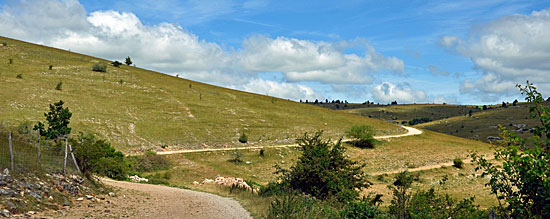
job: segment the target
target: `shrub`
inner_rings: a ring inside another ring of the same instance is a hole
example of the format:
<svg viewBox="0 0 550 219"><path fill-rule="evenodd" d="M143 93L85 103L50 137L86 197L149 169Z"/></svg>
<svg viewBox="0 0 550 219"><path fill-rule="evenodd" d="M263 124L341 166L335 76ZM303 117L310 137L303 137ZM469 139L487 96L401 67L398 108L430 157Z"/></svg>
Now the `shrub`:
<svg viewBox="0 0 550 219"><path fill-rule="evenodd" d="M470 155L477 165L476 170L482 170L482 176L490 176L490 181L485 185L491 187L491 192L495 194L499 200L500 208L504 210L508 215L502 216L508 218L550 218L550 146L550 108L543 105L544 100L541 95L532 84L528 80L526 86L517 85L522 94L526 96L525 100L533 104L530 108L531 116L540 122L542 126L535 127L533 134L530 138L525 139L518 136L513 132L508 131L505 127L500 126L501 136L503 139L501 143L502 148L497 148L494 154L495 160L499 160L499 163L494 163L488 160L485 157L474 154ZM526 143L532 143L533 146L527 147ZM501 204L502 199L505 203Z"/></svg>
<svg viewBox="0 0 550 219"><path fill-rule="evenodd" d="M9 64L13 64L13 59L9 58Z"/></svg>
<svg viewBox="0 0 550 219"><path fill-rule="evenodd" d="M170 161L166 157L157 154L151 151L147 151L146 153L142 155L132 156L127 158L131 166L133 171L135 171L139 173L155 171L164 170L169 169L172 165Z"/></svg>
<svg viewBox="0 0 550 219"><path fill-rule="evenodd" d="M302 153L295 165L286 170L276 165L277 172L280 180L279 185L284 188L312 195L320 199L335 198L342 201L357 199L360 189L369 187L366 175L363 171L365 164L361 165L357 162L349 159L344 155L345 151L345 147L341 144L341 140L333 144L331 140L321 140L322 130L311 136L306 133L303 137L296 140L302 151Z"/></svg>
<svg viewBox="0 0 550 219"><path fill-rule="evenodd" d="M48 66L50 71L51 70L53 69L53 65L50 65Z"/></svg>
<svg viewBox="0 0 550 219"><path fill-rule="evenodd" d="M23 78L22 74L19 74L15 77L18 79L23 79Z"/></svg>
<svg viewBox="0 0 550 219"><path fill-rule="evenodd" d="M80 133L79 139L71 139L71 143L74 147L74 154L82 171L86 173L94 173L103 176L105 176L116 179L124 179L128 176L129 166L122 152L117 151L107 142L103 140L96 140L94 135Z"/></svg>
<svg viewBox="0 0 550 219"><path fill-rule="evenodd" d="M106 72L107 70L107 66L104 64L97 64L97 63L92 66L92 71L101 72Z"/></svg>
<svg viewBox="0 0 550 219"><path fill-rule="evenodd" d="M459 158L455 158L453 161L453 166L457 168L462 169L464 164L463 160Z"/></svg>
<svg viewBox="0 0 550 219"><path fill-rule="evenodd" d="M21 134L30 134L32 129L33 125L31 121L25 121L21 123L20 124L17 128L18 133Z"/></svg>
<svg viewBox="0 0 550 219"><path fill-rule="evenodd" d="M479 206L473 204L475 199L473 197L462 199L464 200L458 202L447 194L439 194L432 188L426 191L419 191L413 194L406 208L406 214L407 218L488 218L488 214L484 211L479 209Z"/></svg>
<svg viewBox="0 0 550 219"><path fill-rule="evenodd" d="M243 132L242 133L238 140L240 143L246 143L248 142L248 138L246 134Z"/></svg>
<svg viewBox="0 0 550 219"><path fill-rule="evenodd" d="M5 42L0 43L3 45L1 46L5 46L9 45Z"/></svg>
<svg viewBox="0 0 550 219"><path fill-rule="evenodd" d="M228 161L238 164L243 162L242 157L243 156L242 153L241 154L238 150L234 150L236 151L233 151L232 156L233 158Z"/></svg>
<svg viewBox="0 0 550 219"><path fill-rule="evenodd" d="M147 178L149 180L148 183L153 184L157 184L168 185L170 184L169 181L170 180L172 176L170 172L166 172L162 173L157 173L144 177Z"/></svg>
<svg viewBox="0 0 550 219"><path fill-rule="evenodd" d="M285 195L287 196L278 197L272 202L268 210L266 218L270 219L279 218L309 218L313 219L320 218L338 218L338 211L332 207L333 204L328 202L312 198L310 196L300 195Z"/></svg>
<svg viewBox="0 0 550 219"><path fill-rule="evenodd" d="M63 83L62 82L58 82L58 83L55 88L57 90L61 91L62 89Z"/></svg>
<svg viewBox="0 0 550 219"><path fill-rule="evenodd" d="M262 148L261 147L259 154L260 157L264 157L265 156L264 152L265 154L265 150Z"/></svg>
<svg viewBox="0 0 550 219"><path fill-rule="evenodd" d="M375 218L380 218L385 214L381 211L374 205L365 201L360 201L362 202L353 202L349 203L346 205L344 207L339 213L340 218L354 219ZM378 196L376 197L382 197L380 196L382 195Z"/></svg>
<svg viewBox="0 0 550 219"><path fill-rule="evenodd" d="M359 126L352 126L350 130L345 133L349 137L355 138L355 140L351 141L351 144L357 147L364 148L373 148L375 143L377 142L375 138L374 140L375 129L370 126L366 125L363 125Z"/></svg>
<svg viewBox="0 0 550 219"><path fill-rule="evenodd" d="M123 64L121 62L117 61L113 61L111 64L115 67L119 67Z"/></svg>

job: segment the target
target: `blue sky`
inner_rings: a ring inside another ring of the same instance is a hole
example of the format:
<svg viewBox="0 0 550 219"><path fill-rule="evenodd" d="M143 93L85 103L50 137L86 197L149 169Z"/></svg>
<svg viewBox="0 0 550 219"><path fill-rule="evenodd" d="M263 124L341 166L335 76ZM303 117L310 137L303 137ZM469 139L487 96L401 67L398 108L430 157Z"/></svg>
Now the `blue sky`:
<svg viewBox="0 0 550 219"><path fill-rule="evenodd" d="M534 82L544 94L550 92L550 67L543 62L550 59L550 22L549 1L314 1L274 1L258 0L242 1L220 0L209 1L139 0L131 1L77 0L8 1L0 0L0 35L71 50L110 59L121 59L127 55L133 57L138 66L222 86L291 99L346 99L352 102L374 101L385 103L395 100L399 102L439 102L470 104L496 103L520 98L518 90L513 86L528 79ZM123 39L138 39L139 43L126 43Z"/></svg>

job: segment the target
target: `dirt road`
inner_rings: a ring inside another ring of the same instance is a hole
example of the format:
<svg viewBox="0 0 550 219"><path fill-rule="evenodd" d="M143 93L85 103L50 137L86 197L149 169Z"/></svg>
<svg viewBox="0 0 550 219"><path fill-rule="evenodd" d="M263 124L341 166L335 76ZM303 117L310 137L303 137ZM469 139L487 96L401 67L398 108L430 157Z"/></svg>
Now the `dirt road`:
<svg viewBox="0 0 550 219"><path fill-rule="evenodd" d="M207 193L157 185L135 183L111 180L109 179L101 179L105 184L113 187L117 195L114 197L104 197L104 201L98 200L74 200L75 206L61 211L54 211L40 213L35 217L42 218L134 218L177 219L198 218L231 219L252 218L248 212L235 200Z"/></svg>
<svg viewBox="0 0 550 219"><path fill-rule="evenodd" d="M296 147L299 145L295 144L290 144L286 145L266 146L241 147L233 148L226 148L204 149L193 149L185 150L169 151L165 151L157 152L157 154L162 155L176 154L185 153L208 152L209 151L224 151L243 150L250 149L273 148ZM396 138L417 135L422 134L422 131L413 127L401 126L408 131L407 133L403 134L396 135L376 136L373 138L380 140L392 138ZM348 141L351 139L345 139L342 141Z"/></svg>

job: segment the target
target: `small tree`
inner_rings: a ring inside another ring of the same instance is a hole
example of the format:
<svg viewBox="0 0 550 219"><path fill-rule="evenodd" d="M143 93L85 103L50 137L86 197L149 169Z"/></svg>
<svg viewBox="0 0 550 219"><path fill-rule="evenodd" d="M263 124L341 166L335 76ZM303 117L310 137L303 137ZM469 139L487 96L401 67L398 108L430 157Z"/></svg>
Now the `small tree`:
<svg viewBox="0 0 550 219"><path fill-rule="evenodd" d="M463 160L459 158L455 158L453 161L453 166L457 168L462 169L464 164Z"/></svg>
<svg viewBox="0 0 550 219"><path fill-rule="evenodd" d="M58 82L58 84L57 84L55 89L61 91L62 89L63 83L62 82Z"/></svg>
<svg viewBox="0 0 550 219"><path fill-rule="evenodd" d="M34 126L33 130L40 130L41 134L49 139L56 140L60 137L66 136L66 135L70 134L71 130L68 126L70 122L70 119L72 115L68 108L63 108L64 101L60 100L60 101L49 106L51 112L44 113L48 126L46 130L42 122L38 122L38 124Z"/></svg>
<svg viewBox="0 0 550 219"><path fill-rule="evenodd" d="M393 199L389 208L390 212L391 213L398 216L399 219L403 219L407 218L407 207L412 196L406 191L411 187L414 177L407 172L408 171L403 171L398 174L395 181L392 185L388 185L388 188L392 191L393 195Z"/></svg>
<svg viewBox="0 0 550 219"><path fill-rule="evenodd" d="M365 164L361 165L357 162L349 159L344 155L345 151L345 147L341 144L341 140L334 144L330 139L325 141L321 140L322 130L311 136L306 133L303 137L296 140L302 151L302 153L295 165L288 169L284 169L278 166L276 173L280 175L281 182L278 184L283 188L309 194L321 199L334 198L343 201L349 201L357 198L361 189L368 188L369 184L363 171Z"/></svg>
<svg viewBox="0 0 550 219"><path fill-rule="evenodd" d="M350 130L345 133L349 137L354 138L356 139L350 142L355 146L363 148L373 148L375 143L376 143L376 139L374 139L374 135L375 131L371 126L366 125L363 125L359 126L352 126Z"/></svg>
<svg viewBox="0 0 550 219"><path fill-rule="evenodd" d="M133 64L133 63L130 57L129 56L125 58L125 64L129 66L132 64Z"/></svg>
<svg viewBox="0 0 550 219"><path fill-rule="evenodd" d="M245 135L244 130L238 140L240 143L246 143L248 142L248 138L246 134Z"/></svg>

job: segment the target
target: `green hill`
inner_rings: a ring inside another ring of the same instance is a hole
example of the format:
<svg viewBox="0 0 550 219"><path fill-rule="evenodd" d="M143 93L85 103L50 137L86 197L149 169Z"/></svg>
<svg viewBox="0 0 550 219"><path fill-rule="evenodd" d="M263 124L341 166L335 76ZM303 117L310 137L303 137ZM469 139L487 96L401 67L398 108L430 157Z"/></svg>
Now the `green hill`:
<svg viewBox="0 0 550 219"><path fill-rule="evenodd" d="M237 139L243 131L248 135L250 144L280 144L293 142L296 136L317 130L325 130L326 136L339 137L353 124L368 124L374 126L380 134L404 132L399 126L377 120L267 96L233 90L196 82L130 66L113 67L110 61L52 48L0 37L0 44L4 43L8 46L0 46L0 120L0 128L16 127L25 122L35 122L44 119L43 114L51 103L63 100L73 113L70 126L73 130L73 135L80 131L93 133L108 140L117 148L126 151L141 150L166 146L170 149L216 147L221 147L241 145ZM93 64L104 64L108 66L106 73L91 71ZM62 81L61 91L55 88Z"/></svg>
<svg viewBox="0 0 550 219"><path fill-rule="evenodd" d="M499 135L499 131L498 126L501 125L505 127L509 130L515 131L520 137L528 137L533 135L530 132L535 126L540 125L540 121L532 118L530 116L529 108L533 106L532 104L524 103L520 103L516 106L510 106L506 107L492 106L492 109L477 112L472 114L472 116L462 115L421 124L415 125L417 127L470 139L480 140L488 143L491 139L496 140ZM545 102L544 105L549 106L550 102Z"/></svg>

